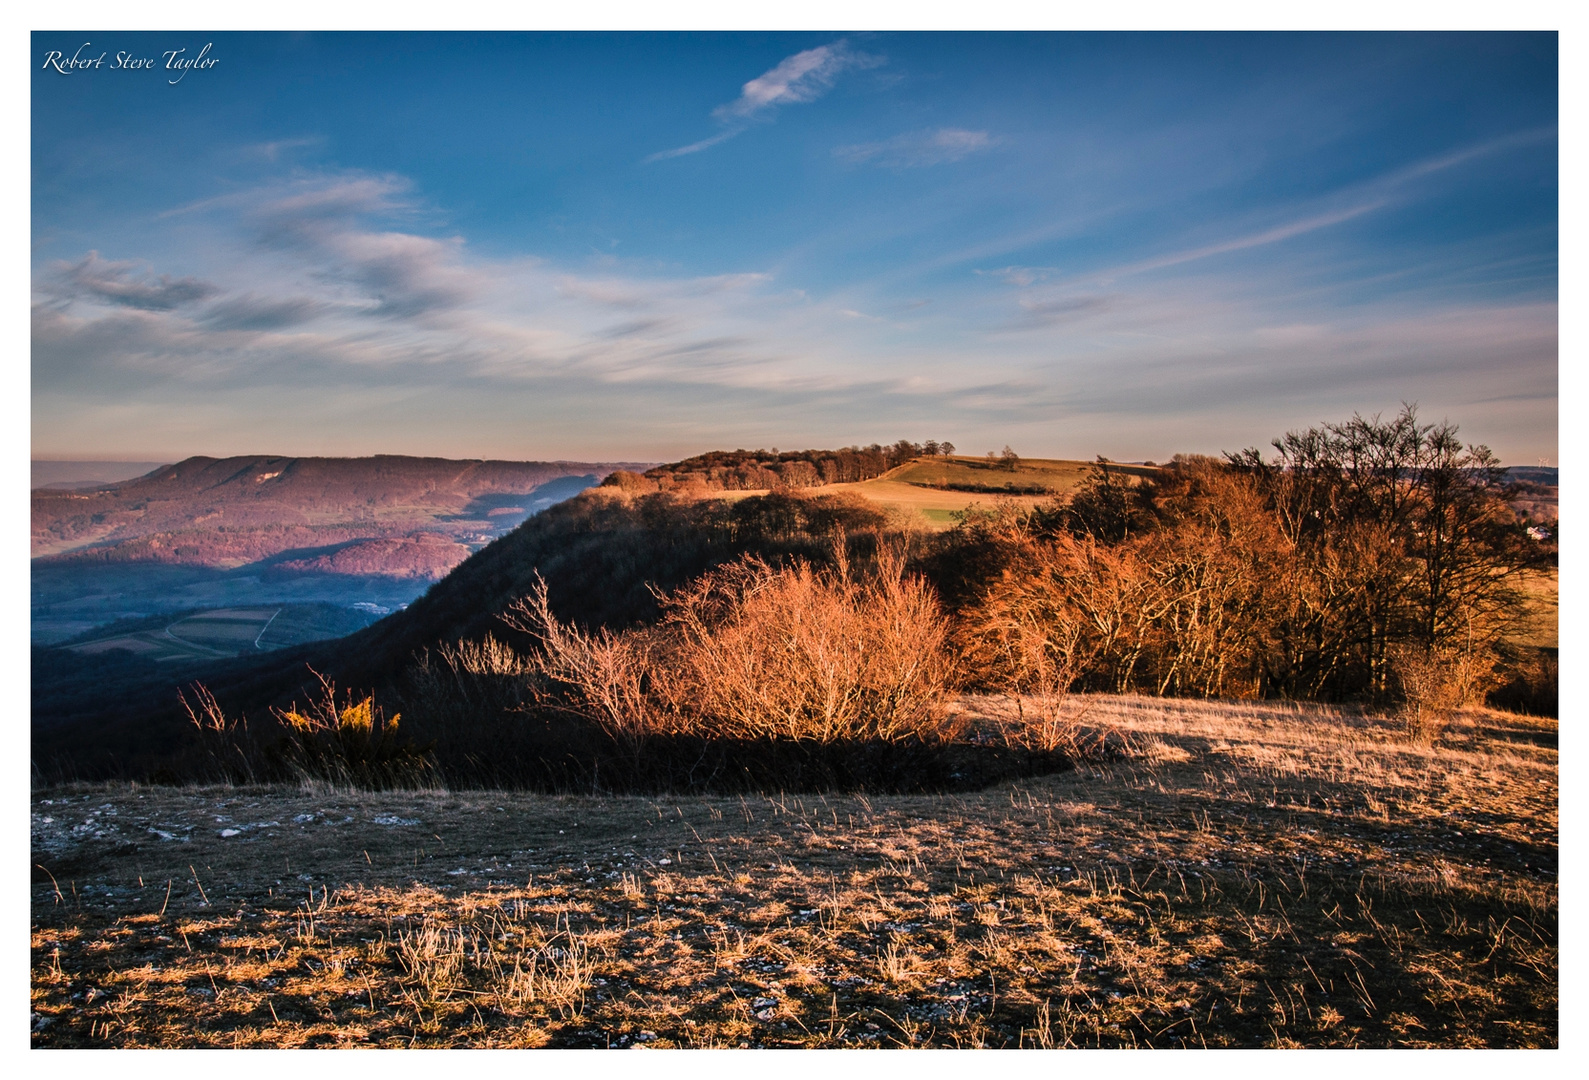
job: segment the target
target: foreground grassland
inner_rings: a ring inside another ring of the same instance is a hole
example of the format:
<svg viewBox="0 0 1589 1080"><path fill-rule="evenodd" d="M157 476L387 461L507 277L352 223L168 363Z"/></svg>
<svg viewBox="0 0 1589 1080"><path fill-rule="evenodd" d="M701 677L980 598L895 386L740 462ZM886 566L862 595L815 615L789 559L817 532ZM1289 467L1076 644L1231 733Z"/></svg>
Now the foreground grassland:
<svg viewBox="0 0 1589 1080"><path fill-rule="evenodd" d="M558 797L492 792L362 794L278 789L75 788L36 792L33 799L32 1038L35 1047L226 1046L1554 1046L1557 1041L1557 766L1555 722L1485 712L1466 715L1435 747L1406 744L1387 720L1311 707L1241 706L1135 698L1088 698L1088 722L1113 726L1129 750L1105 764L969 795L731 799ZM984 713L1012 707L1005 699L964 699L960 707Z"/></svg>

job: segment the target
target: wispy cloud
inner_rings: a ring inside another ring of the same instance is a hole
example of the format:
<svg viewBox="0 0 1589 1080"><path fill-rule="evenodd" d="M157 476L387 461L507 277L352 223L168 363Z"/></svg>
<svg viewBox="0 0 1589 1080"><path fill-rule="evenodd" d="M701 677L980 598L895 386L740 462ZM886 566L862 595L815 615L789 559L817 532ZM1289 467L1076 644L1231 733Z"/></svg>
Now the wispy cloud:
<svg viewBox="0 0 1589 1080"><path fill-rule="evenodd" d="M1270 245L1348 221L1384 207L1388 200L1381 199L1334 211L1311 216L1222 242L1158 256L1098 272L1095 276L1105 280L1112 280L1122 276L1162 269L1215 256Z"/></svg>
<svg viewBox="0 0 1589 1080"><path fill-rule="evenodd" d="M726 128L715 135L681 147L652 154L645 159L648 163L693 154L719 144L741 133L754 123L770 119L773 113L783 106L814 101L832 88L838 76L847 70L874 67L884 63L883 58L854 50L844 38L832 43L793 54L768 71L744 84L738 99L713 109L712 117Z"/></svg>
<svg viewBox="0 0 1589 1080"><path fill-rule="evenodd" d="M836 42L792 55L764 74L744 84L740 98L713 111L714 118L726 122L751 120L779 106L812 101L828 91L839 74L851 68L877 65L880 59L853 50L844 38Z"/></svg>
<svg viewBox="0 0 1589 1080"><path fill-rule="evenodd" d="M299 177L287 184L236 195L251 218L290 228L300 222L311 228L315 222L369 215L387 215L413 207L409 194L410 184L406 179L390 175L374 176L359 174L325 176L312 174Z"/></svg>
<svg viewBox="0 0 1589 1080"><path fill-rule="evenodd" d="M1028 287L1038 282L1047 280L1055 273L1054 268L1012 265L992 270L974 269L973 273L978 276L989 276L997 278L1006 284L1017 287Z"/></svg>
<svg viewBox="0 0 1589 1080"><path fill-rule="evenodd" d="M1416 197L1417 182L1499 153L1552 142L1556 137L1555 127L1529 129L1435 155L1342 188L1309 206L1281 208L1275 216L1289 212L1291 219L1278 225L1246 231L1229 240L1200 245L1090 272L1071 267L1065 273L1090 281L1167 267L1218 255L1272 244L1350 220L1384 208L1405 205ZM1123 218L1141 208L1129 198L1122 196L1104 202L1090 211L1072 212L961 247L921 264L920 270L935 270L991 258L1005 257L1102 228L1112 219ZM1042 268L1044 278L1058 279L1063 276L1057 268ZM1032 269L1016 266L1005 269L1020 272Z"/></svg>
<svg viewBox="0 0 1589 1080"><path fill-rule="evenodd" d="M1552 126L1528 129L1452 151L1446 154L1415 163L1381 178L1380 182L1388 187L1414 180L1455 167L1473 160L1501 152L1544 143L1553 143L1558 137L1558 128Z"/></svg>
<svg viewBox="0 0 1589 1080"><path fill-rule="evenodd" d="M1118 298L1105 295L1086 295L1044 299L1033 297L1023 297L1019 302L1024 314L1024 324L1033 327L1047 326L1078 321L1085 318L1111 312L1118 304Z"/></svg>
<svg viewBox="0 0 1589 1080"><path fill-rule="evenodd" d="M1061 270L1057 267L1011 265L994 269L974 269L975 275L993 277L1017 290L1020 313L1002 326L1002 330L1029 331L1091 315L1103 310L1096 292L1099 287L1111 287L1124 279L1222 256L1263 248L1327 229L1406 202L1416 197L1411 188L1419 181L1498 153L1554 139L1555 129L1530 129L1427 158L1344 188L1313 204L1328 207L1220 241L1192 246L1094 270ZM1021 238L1022 245L1046 234L1039 232ZM986 255L997 248L989 244L975 253Z"/></svg>
<svg viewBox="0 0 1589 1080"><path fill-rule="evenodd" d="M68 291L103 302L150 311L166 311L204 299L218 291L214 285L191 277L174 279L167 275L153 277L146 273L135 277L139 267L137 263L102 259L97 251L90 251L81 261L60 268Z"/></svg>
<svg viewBox="0 0 1589 1080"><path fill-rule="evenodd" d="M410 185L406 178L390 174L374 175L358 172L340 174L306 173L287 181L263 187L248 188L184 204L158 213L157 220L200 214L217 210L230 210L266 217L274 216L289 221L299 217L330 216L361 214L388 214L413 207L408 195Z"/></svg>
<svg viewBox="0 0 1589 1080"><path fill-rule="evenodd" d="M916 167L955 162L997 146L1002 141L986 132L954 128L941 128L934 131L925 131L903 134L883 141L837 147L832 151L835 157L854 164L870 163L894 167Z"/></svg>
<svg viewBox="0 0 1589 1080"><path fill-rule="evenodd" d="M281 157L295 150L322 145L326 140L319 136L283 139L257 143L244 147L242 151L242 155L258 158L274 164Z"/></svg>
<svg viewBox="0 0 1589 1080"><path fill-rule="evenodd" d="M158 275L140 263L107 261L96 251L36 282L35 332L41 356L54 355L50 379L93 371L89 384L110 387L184 370L188 379L220 386L305 378L321 383L379 370L394 384L428 384L440 369L459 379L541 379L558 373L615 382L654 379L749 385L826 378L806 372L757 326L791 301L769 296L770 275L752 272L670 278L554 266L533 257L489 260L472 253L461 237L429 237L396 225L425 213L396 178L340 175L296 177L289 185L268 185L185 208L189 235L200 237L214 281Z"/></svg>
<svg viewBox="0 0 1589 1080"><path fill-rule="evenodd" d="M354 305L367 314L385 318L443 314L463 306L482 289L484 279L461 263L461 238L438 239L399 230L370 228L369 220L412 215L416 208L405 180L391 176L340 175L328 177L301 176L285 188L270 188L244 195L241 218L254 232L256 243L265 249L279 251L308 262L322 281L340 283L363 303Z"/></svg>
<svg viewBox="0 0 1589 1080"><path fill-rule="evenodd" d="M202 316L202 323L218 330L279 330L306 324L335 309L319 301L306 297L270 298L244 294L224 300L209 307Z"/></svg>
<svg viewBox="0 0 1589 1080"><path fill-rule="evenodd" d="M699 152L721 143L742 132L745 128L741 126L730 129L688 145L650 155L644 160L648 163L680 157Z"/></svg>

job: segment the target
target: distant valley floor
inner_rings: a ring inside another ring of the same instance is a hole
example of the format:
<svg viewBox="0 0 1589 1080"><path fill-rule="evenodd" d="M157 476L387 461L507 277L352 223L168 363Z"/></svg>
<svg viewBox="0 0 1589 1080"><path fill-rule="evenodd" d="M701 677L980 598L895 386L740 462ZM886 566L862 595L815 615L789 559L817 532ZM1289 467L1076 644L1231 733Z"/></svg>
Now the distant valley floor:
<svg viewBox="0 0 1589 1080"><path fill-rule="evenodd" d="M35 646L114 638L151 630L159 634L167 624L206 611L220 618L219 611L237 609L266 610L261 622L277 609L286 608L285 622L259 641L263 649L354 632L380 616L412 602L432 584L429 580L368 575L304 575L294 579L261 582L260 575L200 567L177 567L152 564L46 567L35 564L32 575L32 642ZM211 634L179 634L202 648L193 654L195 658L212 658L216 648L226 648ZM300 619L292 613L328 606L342 611L343 617L329 620L312 614ZM252 650L257 632L225 656ZM308 632L321 624L326 632L310 636L293 632L293 627ZM130 650L140 654L149 651L129 644Z"/></svg>

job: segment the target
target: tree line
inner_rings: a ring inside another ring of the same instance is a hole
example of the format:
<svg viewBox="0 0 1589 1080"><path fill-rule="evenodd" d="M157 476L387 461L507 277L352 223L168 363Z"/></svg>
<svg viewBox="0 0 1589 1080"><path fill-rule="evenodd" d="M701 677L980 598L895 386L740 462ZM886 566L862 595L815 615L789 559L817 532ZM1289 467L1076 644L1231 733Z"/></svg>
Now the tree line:
<svg viewBox="0 0 1589 1080"><path fill-rule="evenodd" d="M621 470L610 475L603 484L633 492L662 491L694 487L710 490L768 490L780 488L804 488L869 480L920 456L951 456L955 450L954 444L930 439L920 444L904 439L890 445L852 446L836 450L779 451L775 449L715 451L657 467L640 474Z"/></svg>
<svg viewBox="0 0 1589 1080"><path fill-rule="evenodd" d="M1411 405L1390 419L1356 417L1276 438L1270 457L1253 448L1218 459L1179 455L1155 477L1135 483L1100 460L1090 480L1069 500L1022 513L1007 509L970 514L927 565L955 616L958 643L986 688L1057 687L1189 696L1391 701L1450 706L1481 700L1517 657L1510 633L1524 608L1523 576L1553 565L1557 548L1510 507L1504 472L1486 447L1463 445L1453 425L1421 423Z"/></svg>

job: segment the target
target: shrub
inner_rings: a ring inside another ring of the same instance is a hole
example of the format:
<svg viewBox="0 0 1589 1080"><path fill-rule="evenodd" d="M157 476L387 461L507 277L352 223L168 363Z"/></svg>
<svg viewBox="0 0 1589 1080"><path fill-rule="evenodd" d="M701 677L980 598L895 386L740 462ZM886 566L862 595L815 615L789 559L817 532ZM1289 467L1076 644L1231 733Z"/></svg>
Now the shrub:
<svg viewBox="0 0 1589 1080"><path fill-rule="evenodd" d="M663 685L674 696L669 708L681 713L695 709L715 736L739 738L781 738L822 742L863 739L891 741L914 737L934 741L947 737L944 708L949 674L944 648L947 626L932 592L920 578L905 575L899 554L884 547L866 578L854 580L841 550L834 569L818 571L802 561L779 571L754 558L742 560L675 593L665 603L664 629L677 656L679 678Z"/></svg>
<svg viewBox="0 0 1589 1080"><path fill-rule="evenodd" d="M1498 673L1498 685L1487 697L1486 703L1493 707L1534 715L1554 717L1558 715L1558 692L1559 664L1556 649L1514 647L1507 650L1503 666Z"/></svg>
<svg viewBox="0 0 1589 1080"><path fill-rule="evenodd" d="M1495 658L1488 651L1476 648L1426 648L1414 645L1397 645L1388 650L1389 669L1399 698L1396 714L1405 725L1407 737L1416 742L1429 743L1436 741L1461 708L1483 702L1485 695L1495 684Z"/></svg>
<svg viewBox="0 0 1589 1080"><path fill-rule="evenodd" d="M853 574L839 539L834 568L816 569L802 559L780 569L755 556L744 557L660 598L664 617L655 627L589 634L559 621L550 611L544 581L516 605L509 622L540 640L539 671L560 691L559 702L596 722L612 739L632 748L652 734L742 740L779 739L827 744L858 740L946 740L953 735L945 715L950 671L944 646L947 626L933 593L919 578L904 575L901 555L884 547L866 574Z"/></svg>
<svg viewBox="0 0 1589 1080"><path fill-rule="evenodd" d="M249 738L246 720L240 713L236 718L226 714L211 691L200 682L191 686L196 702L190 702L184 692L178 691L179 700L198 736L205 762L200 768L208 774L207 779L219 779L226 782L250 783L258 779L258 756Z"/></svg>
<svg viewBox="0 0 1589 1080"><path fill-rule="evenodd" d="M542 651L532 661L532 670L562 691L557 700L569 710L594 722L611 740L633 751L647 735L667 729L667 722L645 685L649 664L651 631L639 629L616 633L605 627L590 635L572 625L561 623L551 611L546 584L539 576L531 593L515 603L504 618L510 626L538 639Z"/></svg>
<svg viewBox="0 0 1589 1080"><path fill-rule="evenodd" d="M481 714L517 710L530 702L527 676L533 672L533 666L510 647L488 634L481 642L461 640L452 645L441 645L433 653L428 649L421 652L407 674L404 699L423 712L432 725L444 725L452 720L470 720Z"/></svg>
<svg viewBox="0 0 1589 1080"><path fill-rule="evenodd" d="M200 683L193 683L194 702L181 693L178 698L197 734L202 762L195 770L203 780L245 783L276 781L319 782L358 789L431 786L439 778L428 746L422 747L399 735L399 715L388 718L370 695L357 699L350 692L339 706L334 683L315 672L323 695L300 710L295 702L287 710L271 709L281 729L278 739L268 742L250 729L245 717L228 715L208 688Z"/></svg>
<svg viewBox="0 0 1589 1080"><path fill-rule="evenodd" d="M432 783L434 770L426 749L416 747L399 737L399 714L387 718L370 695L356 701L351 691L339 707L334 683L316 673L324 696L310 702L301 713L295 703L286 710L272 710L284 728L283 739L272 748L272 756L289 775L301 781L320 781L360 788L420 787Z"/></svg>

